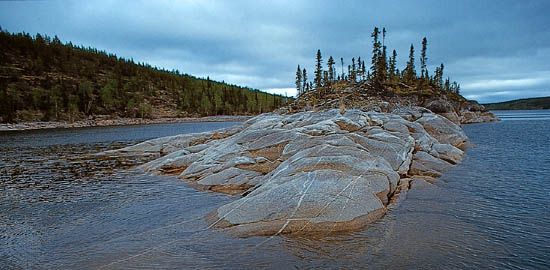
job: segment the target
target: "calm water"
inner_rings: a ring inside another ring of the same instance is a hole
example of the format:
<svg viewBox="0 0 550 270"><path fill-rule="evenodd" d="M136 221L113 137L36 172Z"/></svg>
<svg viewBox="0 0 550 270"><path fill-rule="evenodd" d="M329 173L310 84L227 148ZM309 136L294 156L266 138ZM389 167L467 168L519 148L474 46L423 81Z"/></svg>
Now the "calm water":
<svg viewBox="0 0 550 270"><path fill-rule="evenodd" d="M266 237L236 238L219 231L209 229L201 217L236 197L194 190L174 177L144 176L130 169L145 161L132 159L99 159L91 155L99 151L118 148L151 138L187 132L196 132L229 126L234 123L201 123L4 133L0 133L0 268L74 269L79 268L133 269L140 268L318 268L448 268L548 269L550 257L550 111L512 112L498 112L503 121L499 123L470 125L463 127L475 145L468 150L465 161L447 173L433 185L416 187L407 194L406 199L382 219L360 232L314 239L287 237Z"/></svg>

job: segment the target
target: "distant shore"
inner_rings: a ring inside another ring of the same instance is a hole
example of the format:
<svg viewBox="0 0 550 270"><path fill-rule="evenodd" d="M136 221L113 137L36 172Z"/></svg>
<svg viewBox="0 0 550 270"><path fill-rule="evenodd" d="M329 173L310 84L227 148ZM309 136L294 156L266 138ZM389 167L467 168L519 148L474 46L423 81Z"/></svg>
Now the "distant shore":
<svg viewBox="0 0 550 270"><path fill-rule="evenodd" d="M187 122L191 123L202 122L242 122L247 120L254 116L230 116L222 115L220 116L212 116L192 118L191 117L183 118L158 118L154 119L132 118L99 119L82 120L71 122L66 121L28 122L5 124L0 124L0 132L5 131L38 130L43 129L79 128L86 127L120 126L131 125L158 124L171 123L183 123Z"/></svg>

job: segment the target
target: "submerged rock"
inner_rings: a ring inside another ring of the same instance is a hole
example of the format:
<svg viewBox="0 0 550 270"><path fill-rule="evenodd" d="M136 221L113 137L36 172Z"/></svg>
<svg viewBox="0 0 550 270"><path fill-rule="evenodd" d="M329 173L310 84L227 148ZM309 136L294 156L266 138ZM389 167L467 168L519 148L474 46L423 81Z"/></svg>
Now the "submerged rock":
<svg viewBox="0 0 550 270"><path fill-rule="evenodd" d="M392 113L368 112L357 110L340 111L335 109L319 112L302 112L288 115L264 114L251 119L239 126L226 130L156 139L109 153L149 154L153 152L163 156L142 166L143 170L153 173L176 175L196 188L232 194L242 194L241 198L219 208L208 217L212 225L242 235L267 235L296 233L311 234L358 229L383 216L393 196L409 184L414 176L437 177L444 171L461 160L468 139L460 127L446 118L421 107L410 107L397 109Z"/></svg>

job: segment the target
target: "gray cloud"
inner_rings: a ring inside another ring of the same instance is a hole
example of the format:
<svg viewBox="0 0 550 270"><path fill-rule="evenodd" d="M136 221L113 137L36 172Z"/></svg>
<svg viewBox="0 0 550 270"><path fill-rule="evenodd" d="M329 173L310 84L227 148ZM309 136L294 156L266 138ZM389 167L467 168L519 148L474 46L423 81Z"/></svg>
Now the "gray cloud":
<svg viewBox="0 0 550 270"><path fill-rule="evenodd" d="M550 31L546 30L549 23L550 1L447 1L425 0L421 1L207 1L112 1L0 2L0 26L11 31L37 32L58 35L65 41L92 46L155 65L196 75L281 93L293 94L294 71L298 63L312 71L315 51L320 48L325 56L343 57L348 62L359 55L367 61L370 54L370 33L375 25L384 26L388 29L387 47L398 50L400 66L404 65L410 42L418 47L422 37L427 35L429 42L429 62L432 69L441 62L445 62L447 74L461 83L464 95L485 102L505 100L511 98L550 95L550 82L547 78L550 73Z"/></svg>

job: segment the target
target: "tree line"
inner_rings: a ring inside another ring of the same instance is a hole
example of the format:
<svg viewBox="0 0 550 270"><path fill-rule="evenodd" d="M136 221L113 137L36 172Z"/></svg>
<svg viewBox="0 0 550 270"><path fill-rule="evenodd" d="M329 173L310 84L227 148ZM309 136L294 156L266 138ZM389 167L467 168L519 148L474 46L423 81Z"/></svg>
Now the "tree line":
<svg viewBox="0 0 550 270"><path fill-rule="evenodd" d="M288 98L263 92L249 88L212 80L208 78L199 78L173 70L162 69L145 63L137 63L132 59L126 59L91 47L77 46L70 42L64 43L56 36L52 38L46 35L37 34L33 36L27 33L11 33L0 28L0 121L11 122L18 120L75 120L94 115L105 115L129 117L155 117L157 112L167 112L176 113L181 116L232 115L256 114L273 110L288 102Z"/></svg>
<svg viewBox="0 0 550 270"><path fill-rule="evenodd" d="M423 38L421 43L420 64L420 74L418 74L415 65L415 49L413 44L410 45L408 60L404 68L400 71L397 65L397 53L395 49L388 55L385 43L387 33L385 28L380 29L376 26L371 34L372 40L372 53L370 66L367 70L365 60L360 57L352 58L350 63L345 67L343 58L340 58L340 71L335 60L331 55L327 61L325 70L325 64L320 50L317 50L316 57L315 68L312 80L308 80L308 73L306 69L302 68L298 65L296 72L296 80L295 82L298 96L313 90L327 88L329 89L337 83L351 83L366 82L372 86L378 88L391 87L400 91L417 90L432 88L443 92L460 94L460 85L455 81L451 82L449 77L444 78L444 65L442 62L431 75L427 67L427 37ZM317 92L321 94L322 90Z"/></svg>

